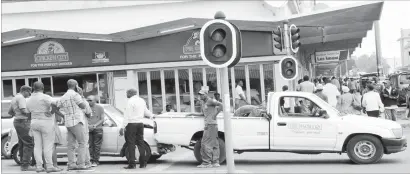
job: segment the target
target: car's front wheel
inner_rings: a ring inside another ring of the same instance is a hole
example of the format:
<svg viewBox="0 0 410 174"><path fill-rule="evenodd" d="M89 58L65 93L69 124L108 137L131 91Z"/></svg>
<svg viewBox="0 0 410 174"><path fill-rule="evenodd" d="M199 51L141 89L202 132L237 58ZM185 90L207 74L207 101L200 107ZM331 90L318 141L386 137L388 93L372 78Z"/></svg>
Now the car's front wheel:
<svg viewBox="0 0 410 174"><path fill-rule="evenodd" d="M347 153L349 157L354 163L359 164L368 164L377 163L382 157L384 153L383 150L383 146L381 142L377 137L370 135L356 135L358 136L355 136L348 142L347 147Z"/></svg>
<svg viewBox="0 0 410 174"><path fill-rule="evenodd" d="M220 155L219 158L219 162L222 164L226 159L226 152L224 140L218 138ZM198 140L195 145L194 148L194 155L196 159L199 163L202 163L201 148L201 140Z"/></svg>
<svg viewBox="0 0 410 174"><path fill-rule="evenodd" d="M1 141L2 145L1 143L1 149L2 147L1 152L2 156L7 156L7 151L9 147L10 143L10 141L8 141L8 137L6 136L2 138Z"/></svg>

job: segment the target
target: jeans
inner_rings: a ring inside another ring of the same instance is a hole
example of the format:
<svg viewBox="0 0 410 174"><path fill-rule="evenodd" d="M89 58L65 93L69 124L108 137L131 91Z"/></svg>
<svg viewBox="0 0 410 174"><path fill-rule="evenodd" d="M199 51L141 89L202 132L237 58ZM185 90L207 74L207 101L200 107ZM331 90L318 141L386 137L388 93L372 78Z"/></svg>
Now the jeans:
<svg viewBox="0 0 410 174"><path fill-rule="evenodd" d="M67 127L67 147L68 167L72 167L76 166L76 162L79 166L77 167L85 167L86 147L85 139L86 139L84 131L84 127L83 123L79 123L76 125L71 127ZM75 153L76 145L78 142L78 155L77 162L73 161L75 160Z"/></svg>
<svg viewBox="0 0 410 174"><path fill-rule="evenodd" d="M54 120L40 120L34 119L31 124L31 127L34 140L34 154L37 164L36 163L37 168L43 168L43 154L46 165L46 168L53 168L52 156L54 144L55 135L53 126L49 126L54 124Z"/></svg>
<svg viewBox="0 0 410 174"><path fill-rule="evenodd" d="M89 131L89 150L91 157L91 162L99 163L101 148L102 143L103 139L103 128L96 128L94 129Z"/></svg>
<svg viewBox="0 0 410 174"><path fill-rule="evenodd" d="M204 165L215 164L219 164L219 158L220 154L218 136L218 125L214 124L210 124L205 126L205 128L201 142L201 151L200 149L202 160L202 164Z"/></svg>
<svg viewBox="0 0 410 174"><path fill-rule="evenodd" d="M26 168L29 166L30 160L33 154L34 148L34 143L32 138L29 134L31 125L30 126L31 122L30 120L22 119L15 119L13 123L18 137L19 150L21 162L21 166L22 168Z"/></svg>
<svg viewBox="0 0 410 174"><path fill-rule="evenodd" d="M385 109L385 111L386 119L394 121L398 120L396 119L395 110L393 109Z"/></svg>
<svg viewBox="0 0 410 174"><path fill-rule="evenodd" d="M144 128L143 123L128 123L128 124L125 129L125 135L126 143L128 147L129 158L128 161L130 166L135 166L136 164L135 149L137 144L140 155L139 160L140 166L146 165L149 158L152 155L147 153L147 145L145 144L143 134L144 136Z"/></svg>

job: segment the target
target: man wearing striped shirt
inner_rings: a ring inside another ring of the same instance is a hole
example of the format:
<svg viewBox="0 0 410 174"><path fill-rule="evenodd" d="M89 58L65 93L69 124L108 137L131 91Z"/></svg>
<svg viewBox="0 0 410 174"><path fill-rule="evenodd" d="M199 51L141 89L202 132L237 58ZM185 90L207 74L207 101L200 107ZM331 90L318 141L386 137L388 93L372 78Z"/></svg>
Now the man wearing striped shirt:
<svg viewBox="0 0 410 174"><path fill-rule="evenodd" d="M67 128L67 146L68 150L67 154L68 160L68 170L84 170L88 168L85 166L86 150L86 138L84 134L84 127L86 123L82 109L86 109L86 104L80 94L76 92L78 85L77 80L71 79L67 81L68 90L61 98L57 103L57 107L61 110L60 111L64 116L65 121L65 125ZM78 152L77 161L78 162L74 161L75 157L75 151L77 142L78 144ZM90 115L89 110L86 114Z"/></svg>

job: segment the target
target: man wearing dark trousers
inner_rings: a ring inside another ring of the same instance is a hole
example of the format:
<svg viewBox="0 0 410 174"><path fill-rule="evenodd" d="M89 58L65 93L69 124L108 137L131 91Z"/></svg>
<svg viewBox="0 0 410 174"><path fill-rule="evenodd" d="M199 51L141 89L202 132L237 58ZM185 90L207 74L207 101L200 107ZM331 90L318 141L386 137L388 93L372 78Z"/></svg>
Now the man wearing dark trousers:
<svg viewBox="0 0 410 174"><path fill-rule="evenodd" d="M34 145L33 138L29 134L31 126L31 120L29 111L27 109L26 100L31 94L31 87L25 85L20 88L20 93L17 93L15 97L12 99L10 108L8 113L14 117L14 122L13 122L18 138L19 149L21 160L21 171L35 171L35 168L31 167L29 163L32 157L34 149Z"/></svg>
<svg viewBox="0 0 410 174"><path fill-rule="evenodd" d="M89 136L89 150L91 158L91 167L95 167L99 165L100 152L103 139L103 130L102 126L104 121L104 108L96 103L96 97L92 95L91 95L87 97L87 100L89 104L92 111L91 116L88 120Z"/></svg>
<svg viewBox="0 0 410 174"><path fill-rule="evenodd" d="M124 169L135 169L136 167L135 147L137 144L140 155L139 160L140 168L146 168L147 162L151 155L147 151L148 148L144 141L144 130L143 121L144 117L152 118L155 116L147 108L145 100L138 96L136 88L127 90L127 95L128 101L124 115L124 121L123 128L120 129L120 136L124 135L125 130L125 138L128 150L128 154L129 156L128 161L129 165Z"/></svg>

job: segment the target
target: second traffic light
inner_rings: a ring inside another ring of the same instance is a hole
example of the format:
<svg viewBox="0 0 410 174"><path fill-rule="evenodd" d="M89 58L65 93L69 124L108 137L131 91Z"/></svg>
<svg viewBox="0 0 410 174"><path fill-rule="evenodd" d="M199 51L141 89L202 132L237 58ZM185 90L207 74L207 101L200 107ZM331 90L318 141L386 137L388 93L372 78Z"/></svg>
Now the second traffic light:
<svg viewBox="0 0 410 174"><path fill-rule="evenodd" d="M224 20L217 19L207 22L202 28L200 33L201 51L201 55L204 62L211 66L215 68L231 67L238 63L241 56L242 49L241 42L241 37L240 30L234 25Z"/></svg>
<svg viewBox="0 0 410 174"><path fill-rule="evenodd" d="M273 37L274 55L281 55L286 54L284 47L284 40L283 33L282 29L278 26L277 28L273 30L272 35L273 33Z"/></svg>
<svg viewBox="0 0 410 174"><path fill-rule="evenodd" d="M289 28L290 43L290 47L293 52L296 53L298 52L300 45L301 47L301 42L299 41L300 37L299 33L300 31L300 30L296 25L292 24Z"/></svg>
<svg viewBox="0 0 410 174"><path fill-rule="evenodd" d="M282 78L286 80L293 80L297 77L298 73L298 65L297 61L294 57L288 56L287 56L283 58L282 59L279 64L280 64L280 66L281 70L280 70Z"/></svg>

